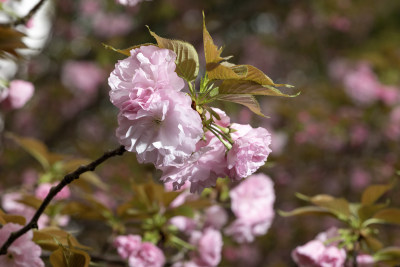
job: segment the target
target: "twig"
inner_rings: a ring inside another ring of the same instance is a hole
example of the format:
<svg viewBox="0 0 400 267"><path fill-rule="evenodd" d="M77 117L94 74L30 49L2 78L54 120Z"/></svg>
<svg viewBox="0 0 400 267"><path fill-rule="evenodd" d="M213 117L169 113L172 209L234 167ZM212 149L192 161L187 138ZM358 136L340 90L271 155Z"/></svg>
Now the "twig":
<svg viewBox="0 0 400 267"><path fill-rule="evenodd" d="M60 181L60 183L53 187L51 189L46 197L28 224L27 224L22 228L19 231L13 232L2 246L0 250L0 255L5 255L9 246L17 239L28 231L33 228L37 229L38 227L37 223L40 217L48 205L51 201L63 188L76 179L78 179L82 173L89 171L94 171L96 167L108 159L118 155L122 155L126 151L124 146L120 146L120 147L114 150L105 153L99 158L92 162L87 165L79 166L75 171L64 176L63 180Z"/></svg>
<svg viewBox="0 0 400 267"><path fill-rule="evenodd" d="M26 15L11 22L5 23L0 23L0 26L5 27L13 27L22 24L26 24L29 20L38 10L43 4L46 1L44 0L40 0Z"/></svg>

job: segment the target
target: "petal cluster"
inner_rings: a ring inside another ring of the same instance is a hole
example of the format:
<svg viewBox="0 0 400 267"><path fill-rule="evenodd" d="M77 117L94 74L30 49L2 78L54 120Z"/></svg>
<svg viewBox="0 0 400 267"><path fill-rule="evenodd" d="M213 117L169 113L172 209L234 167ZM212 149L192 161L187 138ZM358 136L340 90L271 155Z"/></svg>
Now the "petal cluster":
<svg viewBox="0 0 400 267"><path fill-rule="evenodd" d="M274 218L274 211L273 206L275 199L275 195L273 187L273 183L269 177L260 173L249 177L236 187L230 191L231 205L232 211L235 215L237 219L225 229L225 233L233 237L238 243L252 242L256 236L265 234L268 230Z"/></svg>
<svg viewBox="0 0 400 267"><path fill-rule="evenodd" d="M25 234L20 237L15 241L12 244L8 249L6 255L0 255L0 266L19 267L45 267L44 262L40 259L41 252L41 248L32 241L33 234L32 229ZM12 223L8 223L3 226L0 230L0 244L2 244L7 240L11 233L19 230L22 226Z"/></svg>
<svg viewBox="0 0 400 267"><path fill-rule="evenodd" d="M141 237L137 235L128 235L126 236L118 236L114 241L114 246L116 247L119 254L123 259L128 259L129 265L131 267L160 267L164 266L165 261L165 257L162 251L156 246L151 243L147 242L142 242Z"/></svg>

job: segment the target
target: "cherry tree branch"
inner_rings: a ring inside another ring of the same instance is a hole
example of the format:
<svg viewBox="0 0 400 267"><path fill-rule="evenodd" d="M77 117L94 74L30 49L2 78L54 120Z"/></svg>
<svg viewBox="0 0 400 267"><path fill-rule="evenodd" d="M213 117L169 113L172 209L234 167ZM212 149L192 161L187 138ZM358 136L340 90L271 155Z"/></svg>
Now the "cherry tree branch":
<svg viewBox="0 0 400 267"><path fill-rule="evenodd" d="M0 23L0 26L5 27L11 27L16 26L22 24L26 24L33 15L38 11L40 7L44 4L45 0L40 0L26 15L13 21L6 23Z"/></svg>
<svg viewBox="0 0 400 267"><path fill-rule="evenodd" d="M18 231L12 233L0 249L0 255L5 255L7 252L7 250L12 243L21 236L23 235L33 228L38 229L38 221L40 217L43 213L51 201L62 189L73 181L79 179L80 175L86 172L90 171L94 171L96 167L108 159L116 156L121 155L126 151L123 145L116 149L105 153L100 157L94 161L86 165L78 167L75 171L64 176L63 180L60 181L56 186L52 187L40 206L28 224L27 224L22 228Z"/></svg>

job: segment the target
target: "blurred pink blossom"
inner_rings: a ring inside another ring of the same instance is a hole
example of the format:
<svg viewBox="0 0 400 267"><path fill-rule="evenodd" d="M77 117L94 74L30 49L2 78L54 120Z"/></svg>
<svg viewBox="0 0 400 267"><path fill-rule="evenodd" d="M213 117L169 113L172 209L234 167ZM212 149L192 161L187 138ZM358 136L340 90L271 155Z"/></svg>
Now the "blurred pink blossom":
<svg viewBox="0 0 400 267"><path fill-rule="evenodd" d="M257 248L256 246L251 246L247 244L242 244L238 247L225 247L223 251L224 260L225 259L226 259L232 262L239 263L238 267L239 266L241 266L254 267L259 266L259 262L261 258L260 252Z"/></svg>
<svg viewBox="0 0 400 267"><path fill-rule="evenodd" d="M362 124L356 124L352 126L350 130L350 141L351 145L358 146L363 144L367 141L369 136L369 132L366 126Z"/></svg>
<svg viewBox="0 0 400 267"><path fill-rule="evenodd" d="M385 133L387 137L393 140L395 140L397 141L400 136L400 106L398 106L393 109L392 110L389 116L389 119L385 128Z"/></svg>
<svg viewBox="0 0 400 267"><path fill-rule="evenodd" d="M64 85L65 86L72 89L77 89L76 94L82 96L82 93L87 94L92 94L96 93L99 86L104 82L105 78L105 72L94 63L89 61L67 61L64 65L62 71L62 76L61 78Z"/></svg>
<svg viewBox="0 0 400 267"><path fill-rule="evenodd" d="M190 239L190 243L194 245L197 249L193 257L193 261L197 263L200 266L206 267L210 267L217 266L221 260L221 255L223 243L221 233L217 230L211 228L207 228L201 232L197 231L193 231Z"/></svg>
<svg viewBox="0 0 400 267"><path fill-rule="evenodd" d="M381 85L379 92L379 96L380 98L383 102L384 103L389 106L392 106L400 103L400 89L394 86Z"/></svg>
<svg viewBox="0 0 400 267"><path fill-rule="evenodd" d="M113 243L114 247L116 247L119 255L122 257L120 258L126 259L130 257L132 255L136 255L138 252L140 248L141 244L141 237L138 235L127 235L125 236L121 235L116 237Z"/></svg>
<svg viewBox="0 0 400 267"><path fill-rule="evenodd" d="M238 243L252 242L255 236L263 235L267 232L274 218L274 211L273 206L275 199L275 195L273 187L273 183L269 177L261 173L250 176L237 186L230 191L231 203L231 207L233 212L237 218L225 231L226 234L232 236Z"/></svg>
<svg viewBox="0 0 400 267"><path fill-rule="evenodd" d="M292 259L297 263L299 267L307 267L311 266L320 267L343 267L345 263L346 259L346 251L337 247L339 241L337 238L339 234L337 228L333 227L328 230L317 235L315 239L309 242L302 246L297 247L296 249L292 251Z"/></svg>
<svg viewBox="0 0 400 267"><path fill-rule="evenodd" d="M114 13L116 14L109 13L99 12L95 14L93 20L92 18L94 31L99 37L109 38L115 36L119 36L127 34L133 27L133 22L130 16L123 14Z"/></svg>
<svg viewBox="0 0 400 267"><path fill-rule="evenodd" d="M47 196L50 191L50 190L52 187L57 185L57 183L53 184L47 183L43 183L39 185L35 191L35 196L38 198L43 200ZM70 190L68 186L66 186L53 198L56 200L61 200L69 198L71 193L70 194Z"/></svg>
<svg viewBox="0 0 400 267"><path fill-rule="evenodd" d="M2 194L1 200L2 206L3 209L8 213L22 216L26 218L26 220L30 220L34 215L36 211L33 207L29 207L17 201L22 198L22 194L18 192L9 192L11 193ZM39 229L44 227L48 225L50 219L49 218L46 214L42 214L39 219L38 222Z"/></svg>
<svg viewBox="0 0 400 267"><path fill-rule="evenodd" d="M32 241L33 235L32 229L25 234L20 237L11 244L7 251L7 255L0 255L0 266L17 267L45 267L44 262L40 259L41 252L41 248ZM12 232L19 230L23 226L16 224L12 223L4 224L0 231L0 244L4 244Z"/></svg>
<svg viewBox="0 0 400 267"><path fill-rule="evenodd" d="M232 149L228 151L227 158L227 166L230 171L229 177L235 180L239 180L248 176L255 172L259 167L263 166L271 150L269 146L271 145L271 134L265 129L260 127L254 129L249 125L242 125L234 123L231 127L236 130L232 135L234 142Z"/></svg>
<svg viewBox="0 0 400 267"><path fill-rule="evenodd" d="M80 2L80 10L83 14L84 15L89 16L94 15L100 11L101 9L100 1L96 0L84 0Z"/></svg>
<svg viewBox="0 0 400 267"><path fill-rule="evenodd" d="M373 257L371 255L365 254L359 254L361 255L357 255L357 266L360 267L373 267L375 262Z"/></svg>
<svg viewBox="0 0 400 267"><path fill-rule="evenodd" d="M222 206L218 205L213 205L205 210L204 217L205 215L205 221L204 223L205 227L211 227L218 230L220 229L227 223L228 219L228 215L226 211Z"/></svg>
<svg viewBox="0 0 400 267"><path fill-rule="evenodd" d="M8 89L3 90L0 95L0 101L5 108L14 109L22 108L31 98L33 95L34 91L34 87L32 83L26 81L20 80L14 80L9 83L9 85Z"/></svg>
<svg viewBox="0 0 400 267"><path fill-rule="evenodd" d="M156 246L151 243L147 242L143 242L140 247L140 249L136 252L138 253L134 253L129 256L129 266L132 267L160 267L164 266L165 262L165 257L162 251Z"/></svg>
<svg viewBox="0 0 400 267"><path fill-rule="evenodd" d="M341 16L333 16L332 18L331 16L329 23L331 27L339 31L346 32L347 32L350 30L351 26L351 22L348 18Z"/></svg>
<svg viewBox="0 0 400 267"><path fill-rule="evenodd" d="M350 181L352 188L356 189L357 190L361 190L363 189L370 183L371 179L371 175L365 170L359 167L355 167L350 174Z"/></svg>
<svg viewBox="0 0 400 267"><path fill-rule="evenodd" d="M168 222L178 228L178 230L187 234L195 230L197 224L196 221L190 218L183 216L173 216Z"/></svg>

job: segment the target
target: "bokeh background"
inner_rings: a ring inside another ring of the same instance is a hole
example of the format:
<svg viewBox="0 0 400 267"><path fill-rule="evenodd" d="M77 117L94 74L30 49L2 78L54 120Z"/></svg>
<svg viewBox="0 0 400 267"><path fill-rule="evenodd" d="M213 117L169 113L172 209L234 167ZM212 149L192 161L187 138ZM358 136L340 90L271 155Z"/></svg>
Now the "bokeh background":
<svg viewBox="0 0 400 267"><path fill-rule="evenodd" d="M4 125L0 161L0 187L3 193L41 175L40 167L33 158L13 142L3 136L5 132L37 138L47 145L51 151L78 157L95 158L106 150L119 146L115 136L117 109L109 103L107 78L115 63L124 57L103 47L102 42L120 49L143 43L154 42L145 25L161 36L191 42L198 50L204 71L202 39L202 11L205 12L208 30L216 43L224 47L224 56L233 55L232 63L254 65L263 71L277 83L288 83L294 85L295 89L283 89L287 93L302 93L294 98L258 97L263 111L270 118L261 118L241 106L226 104L218 106L230 114L233 121L266 127L273 135L273 151L262 171L270 176L276 185L276 210L290 210L305 204L294 197L296 191L308 195L323 193L358 201L362 190L369 184L388 182L396 178L396 172L400 167L400 2L396 0L377 1L369 0L296 0L242 1L214 0L210 1L164 0L145 1L134 7L127 7L105 0L49 1L40 15L47 24L33 18L32 27L39 27L47 36L30 53L30 59L19 61L17 77L32 81L36 89L34 96L23 109L1 112ZM318 217L303 217L283 218L278 215L268 233L251 244L235 250L225 246L225 257L220 266L294 266L289 254L293 248L310 240L318 233L337 223L331 219ZM117 202L130 196L129 184L159 177L151 165L138 165L132 153L104 164L97 173L109 185L112 199ZM107 239L107 229L102 229L104 236L100 238L95 225L85 222L80 241L85 244ZM384 227L380 234L385 245L400 245L400 232L394 227ZM11 77L15 74L8 65L2 65L0 72L3 78ZM397 185L388 196L394 205L400 205Z"/></svg>

